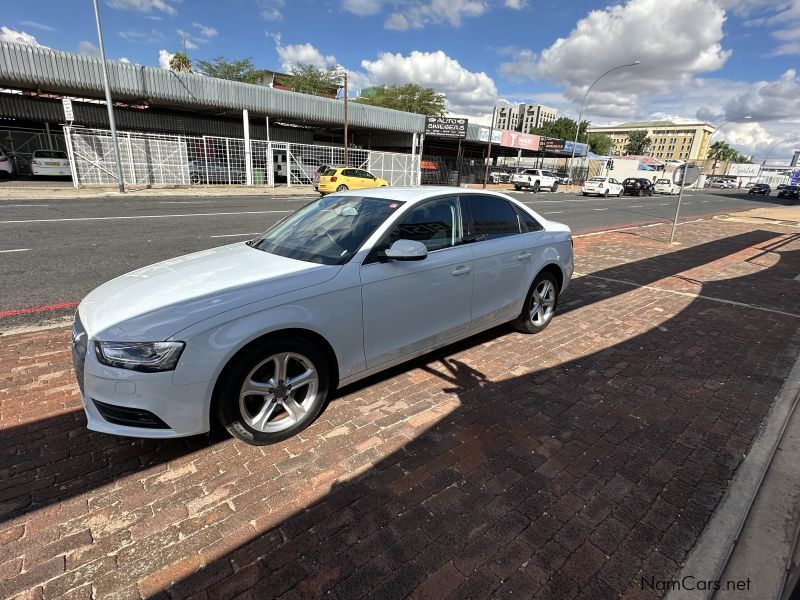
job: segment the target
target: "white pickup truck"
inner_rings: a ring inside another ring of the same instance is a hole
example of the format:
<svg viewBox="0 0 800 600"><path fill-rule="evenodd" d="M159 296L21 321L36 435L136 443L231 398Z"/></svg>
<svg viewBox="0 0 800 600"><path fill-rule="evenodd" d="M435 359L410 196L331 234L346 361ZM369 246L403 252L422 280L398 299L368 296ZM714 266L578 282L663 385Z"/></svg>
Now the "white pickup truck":
<svg viewBox="0 0 800 600"><path fill-rule="evenodd" d="M547 189L553 193L557 190L559 183L558 178L552 173L548 171L536 169L526 169L513 175L510 182L514 185L515 190L527 189L536 192L543 188Z"/></svg>

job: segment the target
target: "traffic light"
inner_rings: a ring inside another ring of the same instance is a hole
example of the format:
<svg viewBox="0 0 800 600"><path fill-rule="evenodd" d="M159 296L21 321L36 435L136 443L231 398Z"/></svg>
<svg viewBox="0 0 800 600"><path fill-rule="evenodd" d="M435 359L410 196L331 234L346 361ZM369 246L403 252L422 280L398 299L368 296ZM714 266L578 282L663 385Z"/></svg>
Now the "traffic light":
<svg viewBox="0 0 800 600"><path fill-rule="evenodd" d="M608 170L613 170L614 166L614 161L610 159L607 162L606 166Z"/></svg>

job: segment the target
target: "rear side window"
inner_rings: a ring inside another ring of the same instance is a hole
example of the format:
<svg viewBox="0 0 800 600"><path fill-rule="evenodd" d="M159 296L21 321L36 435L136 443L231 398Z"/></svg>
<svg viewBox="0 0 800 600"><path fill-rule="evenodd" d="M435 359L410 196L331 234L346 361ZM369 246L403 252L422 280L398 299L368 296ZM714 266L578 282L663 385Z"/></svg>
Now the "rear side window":
<svg viewBox="0 0 800 600"><path fill-rule="evenodd" d="M469 195L465 197L470 211L472 222L472 235L478 240L499 238L521 233L520 224L515 208L507 201L493 196Z"/></svg>
<svg viewBox="0 0 800 600"><path fill-rule="evenodd" d="M524 232L530 232L539 231L543 230L543 226L527 212L516 206L515 208L517 212Z"/></svg>

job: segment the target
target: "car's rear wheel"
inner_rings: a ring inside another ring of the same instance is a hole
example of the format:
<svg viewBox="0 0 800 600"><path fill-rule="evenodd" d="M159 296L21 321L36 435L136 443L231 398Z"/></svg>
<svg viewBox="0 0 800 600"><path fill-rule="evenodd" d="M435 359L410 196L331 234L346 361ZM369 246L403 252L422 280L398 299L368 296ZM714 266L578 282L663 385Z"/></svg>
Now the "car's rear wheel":
<svg viewBox="0 0 800 600"><path fill-rule="evenodd" d="M338 186L336 190L338 192L346 191L349 189L347 185L342 184Z"/></svg>
<svg viewBox="0 0 800 600"><path fill-rule="evenodd" d="M643 194L642 190L638 190L637 194L639 198L643 196Z"/></svg>
<svg viewBox="0 0 800 600"><path fill-rule="evenodd" d="M302 337L287 336L271 338L255 346L239 357L223 383L217 405L217 415L221 423L231 435L249 444L264 445L279 442L293 436L314 421L324 405L329 385L329 369L323 354L317 346Z"/></svg>
<svg viewBox="0 0 800 600"><path fill-rule="evenodd" d="M605 190L605 191L603 195L604 198L608 198L610 193L609 190Z"/></svg>
<svg viewBox="0 0 800 600"><path fill-rule="evenodd" d="M551 192L556 192L558 188L558 182L554 182L551 187Z"/></svg>
<svg viewBox="0 0 800 600"><path fill-rule="evenodd" d="M521 190L521 186L516 184L515 183L514 188L516 191L520 191Z"/></svg>
<svg viewBox="0 0 800 600"><path fill-rule="evenodd" d="M202 183L202 179L199 173L193 172L190 175L190 183L196 185L198 185Z"/></svg>
<svg viewBox="0 0 800 600"><path fill-rule="evenodd" d="M536 181L532 186L530 189L535 193L539 191L540 189L540 185L539 181Z"/></svg>
<svg viewBox="0 0 800 600"><path fill-rule="evenodd" d="M534 334L543 331L551 321L556 311L559 291L558 284L554 275L548 272L542 272L535 279L529 291L521 313L513 323L513 326L521 332Z"/></svg>
<svg viewBox="0 0 800 600"><path fill-rule="evenodd" d="M589 195L587 192L583 192L582 195L585 197Z"/></svg>

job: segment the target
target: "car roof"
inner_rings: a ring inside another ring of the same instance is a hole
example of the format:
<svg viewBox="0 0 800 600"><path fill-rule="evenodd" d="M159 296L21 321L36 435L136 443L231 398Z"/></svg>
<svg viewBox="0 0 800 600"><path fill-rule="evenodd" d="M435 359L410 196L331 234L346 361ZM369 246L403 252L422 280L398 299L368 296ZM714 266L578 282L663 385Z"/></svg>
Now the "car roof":
<svg viewBox="0 0 800 600"><path fill-rule="evenodd" d="M469 195L489 195L507 199L511 198L501 193L480 189L462 188L451 186L388 186L390 187L371 188L336 192L336 195L343 196L367 197L400 201L410 203L415 203L439 196L448 194Z"/></svg>

